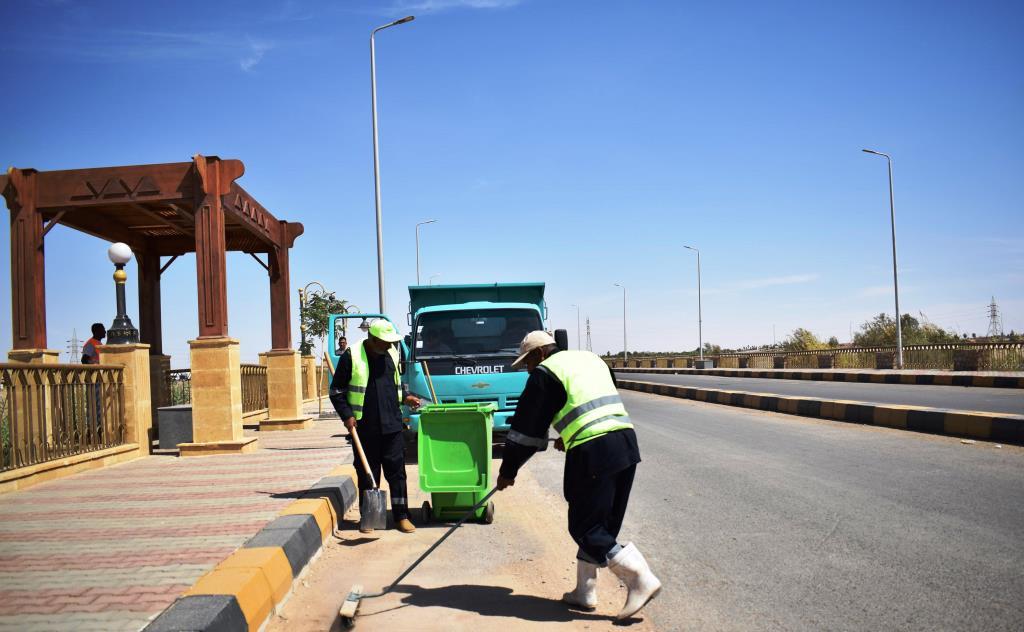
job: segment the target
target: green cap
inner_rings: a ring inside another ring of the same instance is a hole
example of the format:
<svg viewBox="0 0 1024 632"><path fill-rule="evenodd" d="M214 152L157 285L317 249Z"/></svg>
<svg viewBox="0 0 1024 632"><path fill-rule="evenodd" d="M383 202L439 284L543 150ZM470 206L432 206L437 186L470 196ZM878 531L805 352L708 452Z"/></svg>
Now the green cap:
<svg viewBox="0 0 1024 632"><path fill-rule="evenodd" d="M385 319L381 318L372 323L369 330L369 335L389 343L399 342L403 338L396 330L393 324Z"/></svg>

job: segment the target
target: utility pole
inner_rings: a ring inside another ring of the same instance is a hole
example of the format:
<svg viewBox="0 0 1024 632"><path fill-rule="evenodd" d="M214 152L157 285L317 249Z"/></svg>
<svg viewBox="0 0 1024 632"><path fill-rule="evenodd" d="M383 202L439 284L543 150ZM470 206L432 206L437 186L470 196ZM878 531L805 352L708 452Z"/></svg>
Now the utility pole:
<svg viewBox="0 0 1024 632"><path fill-rule="evenodd" d="M586 319L586 350L592 351L592 347L591 330L590 320L589 315Z"/></svg>
<svg viewBox="0 0 1024 632"><path fill-rule="evenodd" d="M581 335L580 326L580 311L579 306L575 304L571 306L576 308L577 316L577 348L578 350L582 348L580 342Z"/></svg>

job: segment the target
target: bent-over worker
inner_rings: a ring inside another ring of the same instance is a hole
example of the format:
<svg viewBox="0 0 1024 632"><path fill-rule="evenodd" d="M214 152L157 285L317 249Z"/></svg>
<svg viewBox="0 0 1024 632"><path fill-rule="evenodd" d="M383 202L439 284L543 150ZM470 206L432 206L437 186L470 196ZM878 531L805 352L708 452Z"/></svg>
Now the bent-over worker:
<svg viewBox="0 0 1024 632"><path fill-rule="evenodd" d="M617 542L637 465L641 461L635 432L620 398L610 368L595 354L585 351L561 351L552 337L544 331L532 331L522 341L513 368L525 363L531 373L513 416L496 487L502 490L514 484L518 470L535 452L546 448L549 425L553 425L559 435L555 447L566 452L564 475L564 495L568 503L568 526L570 534L577 545L577 584L574 590L563 595L563 602L590 612L597 606L596 583L598 567L608 567L628 588L628 597L617 619L632 617L660 592L661 584L651 571L643 556L633 543L622 545Z"/></svg>
<svg viewBox="0 0 1024 632"><path fill-rule="evenodd" d="M411 533L416 530L409 518L405 464L405 450L400 406L403 402L413 408L419 408L420 400L410 394L403 398L398 369L400 356L394 346L401 338L390 321L378 319L370 326L367 339L350 347L350 352L341 354L329 391L330 399L336 410L350 432L356 427L367 462L375 480L380 481L381 468L390 488L392 513L396 528L403 533ZM361 499L363 490L372 489L371 479L357 462L358 485ZM366 534L373 529L360 529Z"/></svg>

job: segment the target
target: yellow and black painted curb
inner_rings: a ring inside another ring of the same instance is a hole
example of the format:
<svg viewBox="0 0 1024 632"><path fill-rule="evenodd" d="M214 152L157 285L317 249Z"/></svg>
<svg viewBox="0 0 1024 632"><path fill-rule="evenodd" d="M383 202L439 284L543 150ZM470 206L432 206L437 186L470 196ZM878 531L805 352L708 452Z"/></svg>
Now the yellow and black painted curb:
<svg viewBox="0 0 1024 632"><path fill-rule="evenodd" d="M1024 415L954 410L803 397L711 389L620 379L617 386L625 389L672 397L789 414L922 432L1020 445L1024 445Z"/></svg>
<svg viewBox="0 0 1024 632"><path fill-rule="evenodd" d="M355 471L351 465L343 465L334 470L282 510L277 517L241 547L203 576L188 590L149 624L143 632L224 631L257 631L290 594L293 584L321 549L323 541L336 530L345 513L356 501Z"/></svg>
<svg viewBox="0 0 1024 632"><path fill-rule="evenodd" d="M964 386L999 388L1024 388L1024 376L979 375L962 373L903 372L837 371L740 369L648 368L630 367L626 368L613 368L618 373L676 374L689 375L710 375L722 377L733 377L869 383L921 385Z"/></svg>

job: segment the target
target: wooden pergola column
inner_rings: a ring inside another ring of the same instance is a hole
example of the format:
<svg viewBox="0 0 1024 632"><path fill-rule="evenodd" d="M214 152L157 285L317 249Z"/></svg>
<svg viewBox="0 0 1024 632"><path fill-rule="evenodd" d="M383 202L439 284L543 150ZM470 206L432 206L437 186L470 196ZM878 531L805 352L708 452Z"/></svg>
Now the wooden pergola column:
<svg viewBox="0 0 1024 632"><path fill-rule="evenodd" d="M42 217L37 211L37 170L10 168L3 192L10 214L11 270L13 349L18 350L43 352L47 345L45 297L45 270L43 240L44 231Z"/></svg>
<svg viewBox="0 0 1024 632"><path fill-rule="evenodd" d="M179 444L180 455L185 456L249 451L256 448L256 438L245 439L242 423L241 375L239 341L228 336L226 281L226 248L225 213L221 198L230 191L232 184L244 171L241 162L197 155L194 159L195 173L195 243L198 295L199 338L189 342L191 352L193 442Z"/></svg>

